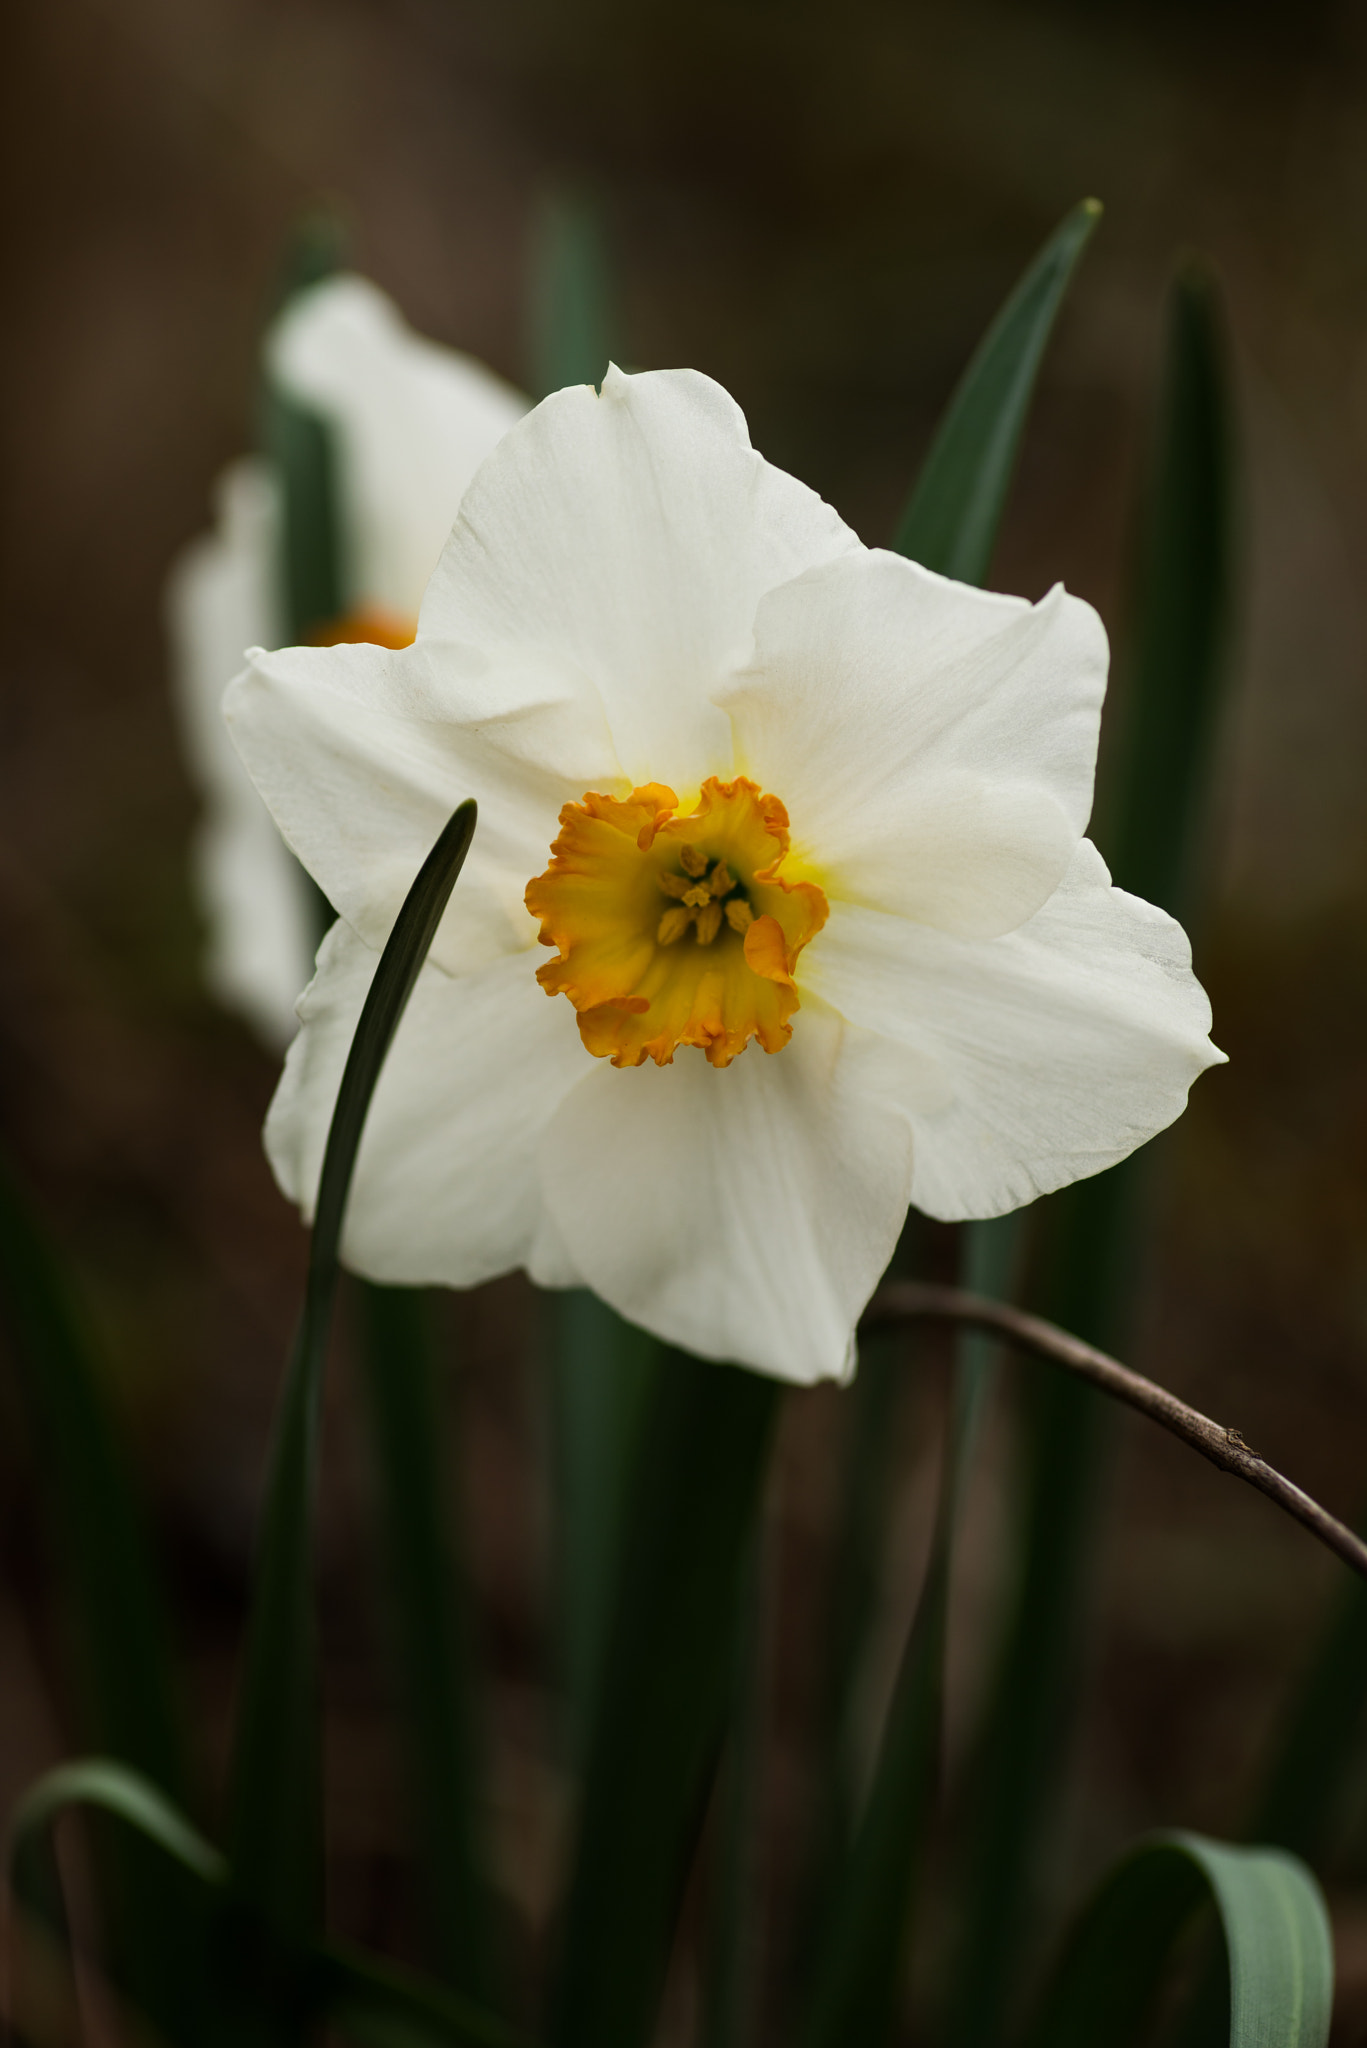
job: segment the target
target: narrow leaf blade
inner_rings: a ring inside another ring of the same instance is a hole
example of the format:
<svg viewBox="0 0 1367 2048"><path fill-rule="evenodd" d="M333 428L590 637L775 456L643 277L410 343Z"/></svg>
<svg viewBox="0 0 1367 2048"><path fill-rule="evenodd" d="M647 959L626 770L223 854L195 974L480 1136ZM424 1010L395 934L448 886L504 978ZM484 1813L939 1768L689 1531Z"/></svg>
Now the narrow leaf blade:
<svg viewBox="0 0 1367 2048"><path fill-rule="evenodd" d="M584 1783L578 1838L561 1935L550 2035L556 2048L639 2048L650 2036L686 1871L722 1733L738 1597L781 1390L759 1375L666 1352L651 1390L619 1558L618 1586Z"/></svg>
<svg viewBox="0 0 1367 2048"><path fill-rule="evenodd" d="M897 530L893 548L929 568L968 583L981 584L986 578L1042 358L1070 279L1102 213L1098 202L1088 199L1072 210L1042 249L994 321L953 396Z"/></svg>
<svg viewBox="0 0 1367 2048"><path fill-rule="evenodd" d="M76 1306L73 1289L7 1167L0 1163L0 1299L52 1521L76 1658L78 1702L87 1739L179 1797L185 1789L184 1749L174 1685L163 1591ZM165 2028L183 2019L192 1993L183 1965L187 1943L174 1937L185 1904L176 1879L123 1832L101 1831L95 1843L117 1974L128 1997Z"/></svg>
<svg viewBox="0 0 1367 2048"><path fill-rule="evenodd" d="M1225 660L1232 584L1232 434L1218 302L1210 277L1189 266L1175 282L1170 304L1165 366L1140 550L1123 737L1117 772L1100 805L1099 842L1111 851L1118 882L1175 911L1188 895ZM968 1820L964 1933L950 1999L955 2048L990 2048L999 2038L1029 1920L1031 1881L1051 1815L1094 1530L1104 1405L1093 1392L1053 1370L1038 1375L1028 1410L1018 1574L978 1743ZM1039 1307L1054 1320L1103 1346L1122 1347L1147 1162L1142 1155L1042 1203L1037 1222L1045 1247Z"/></svg>
<svg viewBox="0 0 1367 2048"><path fill-rule="evenodd" d="M1173 1833L1142 1844L1109 1873L1075 1927L1026 2035L1025 2048L1120 2048L1141 2038L1175 1945L1204 1897L1214 1905L1224 1944L1231 2048L1323 2048L1328 2038L1334 1987L1332 1937L1322 1896L1311 1874L1297 1859L1277 1850L1232 1848L1189 1833Z"/></svg>
<svg viewBox="0 0 1367 2048"><path fill-rule="evenodd" d="M268 1921L310 1933L318 1918L322 1855L321 1802L317 1748L318 1676L311 1573L318 1420L323 1370L338 1273L338 1250L347 1196L369 1104L386 1055L469 848L477 815L473 799L458 806L412 885L381 957L361 1014L339 1088L321 1171L304 1308L286 1380L272 1459L237 1724L232 1787L230 1838L234 1880L240 1892Z"/></svg>
<svg viewBox="0 0 1367 2048"><path fill-rule="evenodd" d="M614 314L610 259L601 209L587 190L560 187L544 194L534 222L530 261L528 365L532 386L539 397L572 384L601 383L611 357Z"/></svg>
<svg viewBox="0 0 1367 2048"><path fill-rule="evenodd" d="M1344 1784L1360 1755L1367 1709L1367 1584L1354 1576L1338 1590L1322 1637L1301 1677L1266 1769L1249 1832L1251 1840L1275 1842L1321 1867L1337 1846L1336 1829L1342 1817Z"/></svg>
<svg viewBox="0 0 1367 2048"><path fill-rule="evenodd" d="M153 1781L116 1759L92 1756L60 1765L41 1777L20 1799L10 1819L7 1835L7 1864L12 1873L40 1835L49 1829L62 1812L74 1805L93 1807L128 1824L202 1883L217 1884L227 1876L227 1861Z"/></svg>
<svg viewBox="0 0 1367 2048"><path fill-rule="evenodd" d="M883 1425L888 1360L872 1360L873 1373L856 1398L870 1433L858 1432L846 1481L845 1525L854 1585L836 1584L836 1618L843 1631L833 1667L838 1674L824 1719L818 1775L827 1810L813 1892L823 1908L806 1958L809 1987L803 2002L802 2037L810 2048L827 2048L859 2035L875 2042L886 2035L894 2019L910 1906L937 1786L947 1594L955 1507L966 1473L986 1387L988 1346L970 1338L961 1343L937 1534L866 1807L846 1856L835 1856L841 1821L837 1745L845 1717L844 1698L854 1678L872 1528L880 1519L876 1473L887 1435ZM1044 352L1072 275L1101 213L1096 202L1086 201L1066 217L1007 300L975 354L940 426L894 541L897 550L940 572L980 585L987 573ZM970 1241L969 1258L995 1272L1010 1266L1015 1240L1013 1219L1004 1219Z"/></svg>
<svg viewBox="0 0 1367 2048"><path fill-rule="evenodd" d="M430 1301L420 1291L366 1285L359 1289L362 1340L360 1350L376 1469L395 1645L406 1720L410 1797L426 1881L424 1892L431 1960L448 1984L474 1997L489 1997L495 1975L490 1952L490 1914L475 1823L475 1721L474 1686L464 1585L453 1551L455 1479L445 1456Z"/></svg>
<svg viewBox="0 0 1367 2048"><path fill-rule="evenodd" d="M316 1953L320 1990L318 2002L332 2027L362 2048L533 2048L533 2044L499 2018L444 1987L345 1945L327 1944Z"/></svg>

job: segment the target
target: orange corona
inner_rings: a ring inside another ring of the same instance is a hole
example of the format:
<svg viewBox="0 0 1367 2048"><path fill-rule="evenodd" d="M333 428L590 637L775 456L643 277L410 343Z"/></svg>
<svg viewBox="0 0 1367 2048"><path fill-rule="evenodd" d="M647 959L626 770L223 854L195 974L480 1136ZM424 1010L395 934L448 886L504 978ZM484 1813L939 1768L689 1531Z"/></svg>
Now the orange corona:
<svg viewBox="0 0 1367 2048"><path fill-rule="evenodd" d="M625 800L591 792L562 809L550 867L526 887L526 907L540 922L540 940L558 950L536 975L546 992L570 997L586 1049L619 1067L671 1063L678 1045L700 1047L713 1067L726 1067L754 1036L769 1054L788 1044L799 999L793 975L799 953L825 922L829 908L823 891L811 881L789 882L777 873L789 849L788 815L782 803L742 776L731 782L708 779L692 812L680 817L675 791L658 783L638 787Z"/></svg>

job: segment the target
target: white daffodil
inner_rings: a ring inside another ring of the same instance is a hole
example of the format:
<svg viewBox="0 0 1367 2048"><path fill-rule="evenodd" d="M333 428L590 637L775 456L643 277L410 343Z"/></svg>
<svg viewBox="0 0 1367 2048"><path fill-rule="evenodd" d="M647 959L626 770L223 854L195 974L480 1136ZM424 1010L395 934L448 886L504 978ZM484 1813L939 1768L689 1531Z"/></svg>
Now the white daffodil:
<svg viewBox="0 0 1367 2048"><path fill-rule="evenodd" d="M336 445L346 601L342 618L318 622L318 640L369 639L402 646L412 637L422 595L471 476L504 432L526 411L527 401L477 362L413 334L384 294L360 277L343 274L298 295L265 338L265 369L275 385L329 423ZM196 883L210 938L206 975L218 999L244 1013L268 1044L284 1045L296 1029L295 1001L312 972L317 935L317 900L243 771L220 716L223 693L252 645L277 646L283 638L281 512L279 484L268 462L252 459L233 464L218 483L215 530L189 548L173 570L167 600L174 680L185 748L206 809L195 849Z"/></svg>
<svg viewBox="0 0 1367 2048"><path fill-rule="evenodd" d="M1116 889L1086 838L1107 645L1093 610L1057 589L1036 605L963 587L861 542L815 494L752 451L742 413L717 385L692 372L612 373L603 386L557 393L508 434L475 476L423 602L415 645L256 653L226 702L237 744L284 834L338 908L266 1128L280 1183L308 1211L346 1051L383 942L419 865L458 799L479 799L476 840L378 1086L359 1160L343 1249L351 1266L381 1281L471 1284L520 1264L546 1284L586 1283L635 1323L697 1352L803 1382L851 1370L855 1323L891 1253L909 1201L945 1219L995 1215L1120 1159L1179 1114L1194 1076L1218 1057L1183 931L1163 913Z"/></svg>

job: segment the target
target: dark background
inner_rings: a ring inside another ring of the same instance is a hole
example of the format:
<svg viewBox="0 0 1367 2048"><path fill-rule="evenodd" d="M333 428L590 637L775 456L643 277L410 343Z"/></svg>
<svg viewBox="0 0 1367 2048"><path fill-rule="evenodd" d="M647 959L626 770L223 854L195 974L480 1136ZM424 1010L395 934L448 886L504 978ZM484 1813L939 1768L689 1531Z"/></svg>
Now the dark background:
<svg viewBox="0 0 1367 2048"><path fill-rule="evenodd" d="M619 280L618 348L630 366L694 365L721 379L747 409L756 446L824 492L869 543L884 541L942 404L986 320L1056 218L1089 192L1108 207L1052 349L992 581L1033 596L1061 577L1123 635L1125 566L1172 262L1185 247L1208 253L1224 280L1238 385L1243 526L1239 645L1220 749L1196 952L1231 1065L1199 1083L1188 1118L1155 1148L1157 1212L1132 1360L1244 1434L1341 1514L1367 1504L1367 632L1360 595L1367 528L1367 16L1360 7L984 4L702 5L193 0L26 0L11 12L2 78L5 455L0 480L0 1104L8 1146L76 1267L173 1585L206 1777L223 1751L266 1427L300 1282L303 1233L273 1188L258 1145L272 1064L202 993L185 851L195 815L169 708L160 590L174 552L204 526L215 472L251 440L255 342L288 234L302 210L325 198L350 220L356 258L422 330L527 380L529 250L548 191L588 191L601 205ZM1095 1559L1096 1613L1056 1883L1066 1897L1126 1838L1157 1823L1234 1831L1277 1711L1337 1582L1337 1568L1271 1508L1135 1421L1122 1425ZM535 1925L551 1896L564 1787L546 1731L545 1312L517 1278L449 1304L470 1553L490 1682L496 1828L505 1887ZM404 1941L403 1840L373 1589L365 1468L343 1365L333 1391L324 1536L336 1914L355 1932ZM36 1472L7 1385L0 1397L0 1806L73 1739ZM773 1806L796 1800L842 1396L829 1389L792 1399L775 1507L784 1533ZM951 1742L960 1741L1010 1528L1010 1402L992 1428L960 1573ZM903 1501L892 1526L883 1629L890 1664L923 1544L940 1362L908 1367ZM1367 1908L1350 1865L1336 1892L1347 2031L1367 1989Z"/></svg>

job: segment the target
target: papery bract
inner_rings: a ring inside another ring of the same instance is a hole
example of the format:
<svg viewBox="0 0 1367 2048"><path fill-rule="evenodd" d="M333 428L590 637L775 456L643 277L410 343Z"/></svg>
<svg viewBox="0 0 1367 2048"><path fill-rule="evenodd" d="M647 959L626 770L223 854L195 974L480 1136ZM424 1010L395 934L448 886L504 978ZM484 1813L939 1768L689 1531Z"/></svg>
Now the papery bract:
<svg viewBox="0 0 1367 2048"><path fill-rule="evenodd" d="M347 1223L346 1258L376 1280L469 1284L520 1264L546 1284L589 1284L629 1319L694 1351L804 1382L852 1369L855 1322L892 1251L909 1201L944 1219L994 1215L1118 1160L1180 1113L1193 1078L1218 1057L1183 932L1168 916L1117 890L1086 838L1107 647L1093 610L1057 588L1037 605L955 584L860 542L828 505L752 450L741 413L717 385L691 371L622 376L554 395L506 436L475 477L425 596L415 645L258 653L227 699L231 729L283 832L338 909L267 1126L280 1183L307 1211L345 1052L377 955L408 883L457 800L477 796L481 827L372 1107Z"/></svg>

